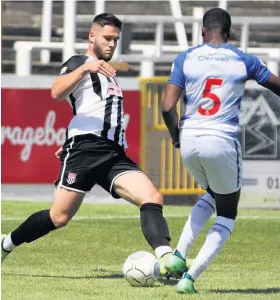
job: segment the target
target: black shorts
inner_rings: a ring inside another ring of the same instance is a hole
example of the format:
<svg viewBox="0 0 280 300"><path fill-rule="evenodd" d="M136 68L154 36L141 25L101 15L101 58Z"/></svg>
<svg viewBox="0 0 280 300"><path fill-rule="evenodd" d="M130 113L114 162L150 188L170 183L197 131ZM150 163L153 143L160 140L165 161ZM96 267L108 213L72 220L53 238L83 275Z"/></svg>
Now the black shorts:
<svg viewBox="0 0 280 300"><path fill-rule="evenodd" d="M115 198L120 198L113 190L113 184L116 178L125 173L134 171L139 172L143 172L134 161L128 158L123 148L114 142L105 138L97 136L93 134L86 134L84 135L79 135L68 139L63 146L63 149L61 157L61 165L58 179L55 183L56 186L61 186L67 189L85 193L90 191L95 184L98 184L111 194Z"/></svg>

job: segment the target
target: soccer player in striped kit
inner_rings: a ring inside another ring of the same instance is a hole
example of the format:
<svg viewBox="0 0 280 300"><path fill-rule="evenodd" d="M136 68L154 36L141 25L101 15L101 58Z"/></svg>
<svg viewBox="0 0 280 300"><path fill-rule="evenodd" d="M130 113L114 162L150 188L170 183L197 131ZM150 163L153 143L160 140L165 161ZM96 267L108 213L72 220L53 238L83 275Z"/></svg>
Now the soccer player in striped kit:
<svg viewBox="0 0 280 300"><path fill-rule="evenodd" d="M240 105L244 91L246 81L252 79L280 96L280 79L269 71L266 66L257 57L246 54L235 47L227 43L229 37L231 25L231 16L224 10L215 7L204 14L202 32L203 44L189 49L178 55L173 64L162 105L162 113L175 147L180 148L182 160L196 180L207 192L195 205L185 225L174 253L176 263L167 266L167 270L175 277L182 277L177 286L177 291L181 293L196 293L194 282L218 254L229 237L234 227L240 194L242 175L242 161L240 147L237 137ZM191 245L208 220L216 210L217 219L208 233L205 242L189 270L187 270L185 262ZM179 122L176 110L176 105L181 95L185 105L185 112Z"/></svg>
<svg viewBox="0 0 280 300"><path fill-rule="evenodd" d="M116 77L116 71L108 62L112 57L116 48L122 26L121 21L113 14L104 13L95 17L89 33L89 46L85 55L75 55L63 64L60 74L53 84L51 94L54 101L62 101L65 97L73 109L73 117L68 127L66 140L61 150L57 153L61 161L61 167L51 208L34 213L16 229L2 239L2 261L18 246L24 243L29 243L59 228L66 226L78 210L86 194L97 183L116 198L122 198L140 207L140 218L142 231L146 239L155 252L162 265L172 257L172 250L169 245L170 239L168 226L162 212L162 196L141 169L130 159L126 155L124 149L127 145L125 136L124 125L123 97L121 87Z"/></svg>

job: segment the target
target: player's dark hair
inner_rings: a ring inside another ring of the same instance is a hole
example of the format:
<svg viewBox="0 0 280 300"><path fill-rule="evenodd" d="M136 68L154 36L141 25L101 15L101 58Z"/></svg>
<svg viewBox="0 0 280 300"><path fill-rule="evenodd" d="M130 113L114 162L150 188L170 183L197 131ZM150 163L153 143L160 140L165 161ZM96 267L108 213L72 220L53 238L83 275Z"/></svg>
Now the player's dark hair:
<svg viewBox="0 0 280 300"><path fill-rule="evenodd" d="M204 27L209 30L219 29L221 30L221 34L225 34L229 37L231 25L231 18L228 12L220 8L215 8L208 10L205 14L203 18L203 27Z"/></svg>
<svg viewBox="0 0 280 300"><path fill-rule="evenodd" d="M96 23L103 27L107 25L112 25L116 27L120 30L122 29L122 22L114 15L110 13L103 13L96 16L95 17L93 21L93 23Z"/></svg>

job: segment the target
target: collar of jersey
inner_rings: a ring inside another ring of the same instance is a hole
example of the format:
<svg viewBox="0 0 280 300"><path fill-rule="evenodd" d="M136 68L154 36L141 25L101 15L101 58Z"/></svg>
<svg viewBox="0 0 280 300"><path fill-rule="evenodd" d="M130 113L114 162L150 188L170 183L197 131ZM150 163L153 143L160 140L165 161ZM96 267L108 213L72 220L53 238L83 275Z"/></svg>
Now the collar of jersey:
<svg viewBox="0 0 280 300"><path fill-rule="evenodd" d="M88 54L84 55L95 60L99 60L98 59L90 55L86 55Z"/></svg>
<svg viewBox="0 0 280 300"><path fill-rule="evenodd" d="M225 48L229 45L226 43L221 44L219 45L215 45L210 43L206 43L204 44L210 47L218 49L216 48Z"/></svg>

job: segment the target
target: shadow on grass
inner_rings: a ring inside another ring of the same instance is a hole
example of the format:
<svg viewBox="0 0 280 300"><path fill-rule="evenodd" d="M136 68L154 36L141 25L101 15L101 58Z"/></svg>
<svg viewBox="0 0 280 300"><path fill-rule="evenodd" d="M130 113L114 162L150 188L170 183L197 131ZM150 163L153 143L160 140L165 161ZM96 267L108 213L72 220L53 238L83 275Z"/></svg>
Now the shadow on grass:
<svg viewBox="0 0 280 300"><path fill-rule="evenodd" d="M106 275L101 275L81 276L76 276L58 275L38 274L32 274L16 273L12 273L2 272L2 276L19 276L24 277L41 278L62 279L72 279L76 280L87 279L122 279L124 278L123 274L117 273L110 274ZM177 284L178 280L174 279L160 278L159 277L158 282L164 285L169 285L173 286ZM95 269L92 271L105 272L109 272L104 269Z"/></svg>
<svg viewBox="0 0 280 300"><path fill-rule="evenodd" d="M249 294L269 294L280 293L280 288L268 288L266 289L239 289L221 290L211 290L211 292L223 294L232 293Z"/></svg>
<svg viewBox="0 0 280 300"><path fill-rule="evenodd" d="M159 278L158 281L159 282L164 285L168 285L173 286L177 284L178 282L179 281L175 279Z"/></svg>
<svg viewBox="0 0 280 300"><path fill-rule="evenodd" d="M7 273L3 272L2 275L3 276L19 276L26 277L45 278L64 279L117 279L124 278L123 274L117 274L102 275L84 276L68 276L62 275L56 276L58 275L37 274L32 274L14 273Z"/></svg>

